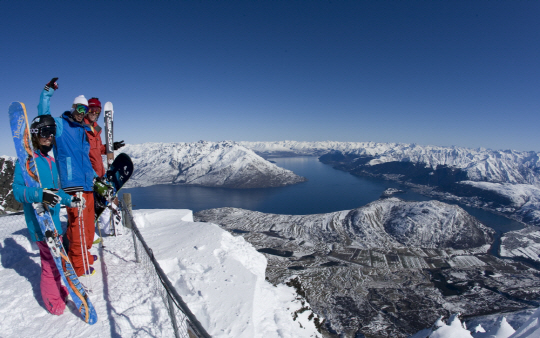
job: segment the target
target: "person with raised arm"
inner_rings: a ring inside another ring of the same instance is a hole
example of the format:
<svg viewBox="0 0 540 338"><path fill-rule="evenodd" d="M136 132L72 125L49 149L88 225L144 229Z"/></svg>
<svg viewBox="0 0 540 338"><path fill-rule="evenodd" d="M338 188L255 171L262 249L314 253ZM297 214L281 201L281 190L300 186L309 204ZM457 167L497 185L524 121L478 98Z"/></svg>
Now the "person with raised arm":
<svg viewBox="0 0 540 338"><path fill-rule="evenodd" d="M89 155L90 145L86 132L91 128L83 122L88 109L88 102L84 95L76 97L70 110L65 112L59 117L55 117L56 127L56 140L53 149L55 159L60 178L60 185L65 192L72 196L76 196L86 201L84 208L80 207L67 207L68 221L68 227L66 233L69 243L68 255L77 276L92 275L96 272L92 266L97 259L98 255L92 255L89 250L93 243L95 228L94 218L95 220L93 189L94 181L98 176L92 166ZM58 89L57 78L53 78L45 87L41 94L38 109L38 115L50 115L50 99L54 93Z"/></svg>

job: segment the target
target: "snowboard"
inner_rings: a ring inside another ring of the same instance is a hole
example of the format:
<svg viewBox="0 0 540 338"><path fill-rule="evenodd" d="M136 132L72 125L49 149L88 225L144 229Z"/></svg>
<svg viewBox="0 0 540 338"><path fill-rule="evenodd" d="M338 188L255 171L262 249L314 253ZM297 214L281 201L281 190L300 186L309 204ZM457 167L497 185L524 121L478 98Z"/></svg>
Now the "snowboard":
<svg viewBox="0 0 540 338"><path fill-rule="evenodd" d="M102 193L103 189L100 185L102 184L98 182L94 185L95 215L95 220L97 221L101 214L116 197L119 191L132 175L134 167L131 158L126 154L121 152L114 160L107 171L105 177L112 187L112 193L108 195Z"/></svg>
<svg viewBox="0 0 540 338"><path fill-rule="evenodd" d="M60 272L63 283L68 289L70 297L76 305L84 321L91 325L97 323L97 314L93 306L83 285L79 280L64 248L55 227L50 213L46 210L40 213L34 210L39 225L53 256L56 266ZM9 116L13 139L15 146L19 164L21 168L26 186L41 188L41 185L34 156L26 109L24 104L20 102L13 102L9 108Z"/></svg>
<svg viewBox="0 0 540 338"><path fill-rule="evenodd" d="M106 102L104 106L104 110L105 112L104 116L105 130L105 142L107 157L107 166L110 167L113 162L114 158L113 132L113 104L110 102Z"/></svg>

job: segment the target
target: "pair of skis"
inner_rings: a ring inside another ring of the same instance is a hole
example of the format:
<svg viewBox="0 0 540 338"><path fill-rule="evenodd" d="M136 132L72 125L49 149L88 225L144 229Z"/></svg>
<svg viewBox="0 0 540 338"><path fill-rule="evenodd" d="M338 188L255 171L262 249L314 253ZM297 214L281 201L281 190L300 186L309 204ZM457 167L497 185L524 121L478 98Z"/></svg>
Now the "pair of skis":
<svg viewBox="0 0 540 338"><path fill-rule="evenodd" d="M115 159L114 154L113 129L113 118L114 112L112 102L107 102L104 107L105 135L105 141L107 160L107 171L105 176L112 187L113 191L109 196L104 196L98 192L93 195L96 201L95 220L97 223L102 212L107 208L111 209L111 216L110 223L115 235L117 231L113 224L114 211L111 207L112 201L116 198L119 191L127 180L129 179L133 171L133 164L130 158L127 154L121 153ZM99 187L96 186L94 190L99 190Z"/></svg>
<svg viewBox="0 0 540 338"><path fill-rule="evenodd" d="M46 242L50 249L57 268L61 275L62 280L64 284L68 289L69 294L77 307L84 321L91 325L97 323L97 314L92 304L84 287L78 278L57 233L53 220L49 211L46 210L34 211L42 232L46 237ZM13 102L9 108L9 116L12 133L18 159L26 186L31 187L41 188L37 166L35 161L26 109L24 104L20 102Z"/></svg>

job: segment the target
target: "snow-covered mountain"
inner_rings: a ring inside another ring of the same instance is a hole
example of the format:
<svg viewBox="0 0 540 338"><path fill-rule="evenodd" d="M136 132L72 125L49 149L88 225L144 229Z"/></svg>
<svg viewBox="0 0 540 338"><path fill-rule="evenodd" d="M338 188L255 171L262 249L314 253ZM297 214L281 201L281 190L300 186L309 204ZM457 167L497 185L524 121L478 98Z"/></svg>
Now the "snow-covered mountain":
<svg viewBox="0 0 540 338"><path fill-rule="evenodd" d="M461 184L469 185L474 187L493 192L508 199L512 203L506 208L500 208L496 211L511 213L515 212L525 223L540 225L540 188L535 186L524 184L497 183L487 182L462 181Z"/></svg>
<svg viewBox="0 0 540 338"><path fill-rule="evenodd" d="M315 247L332 247L336 244L352 246L363 249L390 249L411 247L441 249L467 249L491 245L493 231L481 223L458 206L435 201L411 202L401 200L397 198L389 198L376 201L360 208L325 214L305 215L286 215L270 214L233 208L223 208L204 210L196 214L198 219L217 222L248 231L270 231L278 233L282 236L294 238L298 241L310 242Z"/></svg>
<svg viewBox="0 0 540 338"><path fill-rule="evenodd" d="M227 141L219 142L211 142L202 141L195 143L149 143L134 145L126 145L121 151L130 155L134 164L134 172L127 186L130 187L160 184L179 184L234 188L258 188L283 186L301 182L306 180L288 170L279 167L265 160L250 150L236 143Z"/></svg>
<svg viewBox="0 0 540 338"><path fill-rule="evenodd" d="M396 161L421 163L433 168L443 165L464 170L471 181L482 181L530 184L540 187L540 153L532 151L526 152L507 150L474 149L459 147L423 146L415 144L360 142L334 142L330 141L322 142L277 141L279 142L240 142L240 144L265 156L293 154L302 155L315 155L319 156L333 151L365 157L373 157L367 164L372 165Z"/></svg>
<svg viewBox="0 0 540 338"><path fill-rule="evenodd" d="M16 158L7 156L0 156L0 214L1 214L7 211L11 211L23 209L21 203L17 202L14 197L12 188L13 178L14 171Z"/></svg>

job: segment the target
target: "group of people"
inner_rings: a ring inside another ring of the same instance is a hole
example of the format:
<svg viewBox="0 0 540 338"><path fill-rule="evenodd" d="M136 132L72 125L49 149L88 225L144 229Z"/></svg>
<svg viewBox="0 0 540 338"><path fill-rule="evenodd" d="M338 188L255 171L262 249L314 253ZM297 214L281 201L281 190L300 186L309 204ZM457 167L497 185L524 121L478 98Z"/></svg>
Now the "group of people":
<svg viewBox="0 0 540 338"><path fill-rule="evenodd" d="M92 266L98 259L98 255L92 255L89 250L94 242L95 226L94 194L93 189L96 180L104 181L106 171L101 157L107 153L101 139L101 128L97 123L102 108L99 99L94 97L88 100L82 95L76 97L70 110L57 117L52 117L50 111L50 99L58 87L57 78L52 78L42 91L38 108L38 116L33 119L30 130L36 165L40 177L41 188L26 187L21 168L17 165L15 169L13 188L15 198L23 204L25 217L31 240L37 243L40 253L42 267L40 284L42 297L46 308L52 314L59 315L63 313L68 294L67 288L61 284L61 276L56 266L35 215L34 209L44 208L50 211L58 235L64 236L59 216L60 205L67 206L68 225L65 235L69 243L68 256L77 276L92 275L96 272ZM114 143L114 150L121 148L125 144L121 141ZM48 155L52 149L54 157Z"/></svg>

